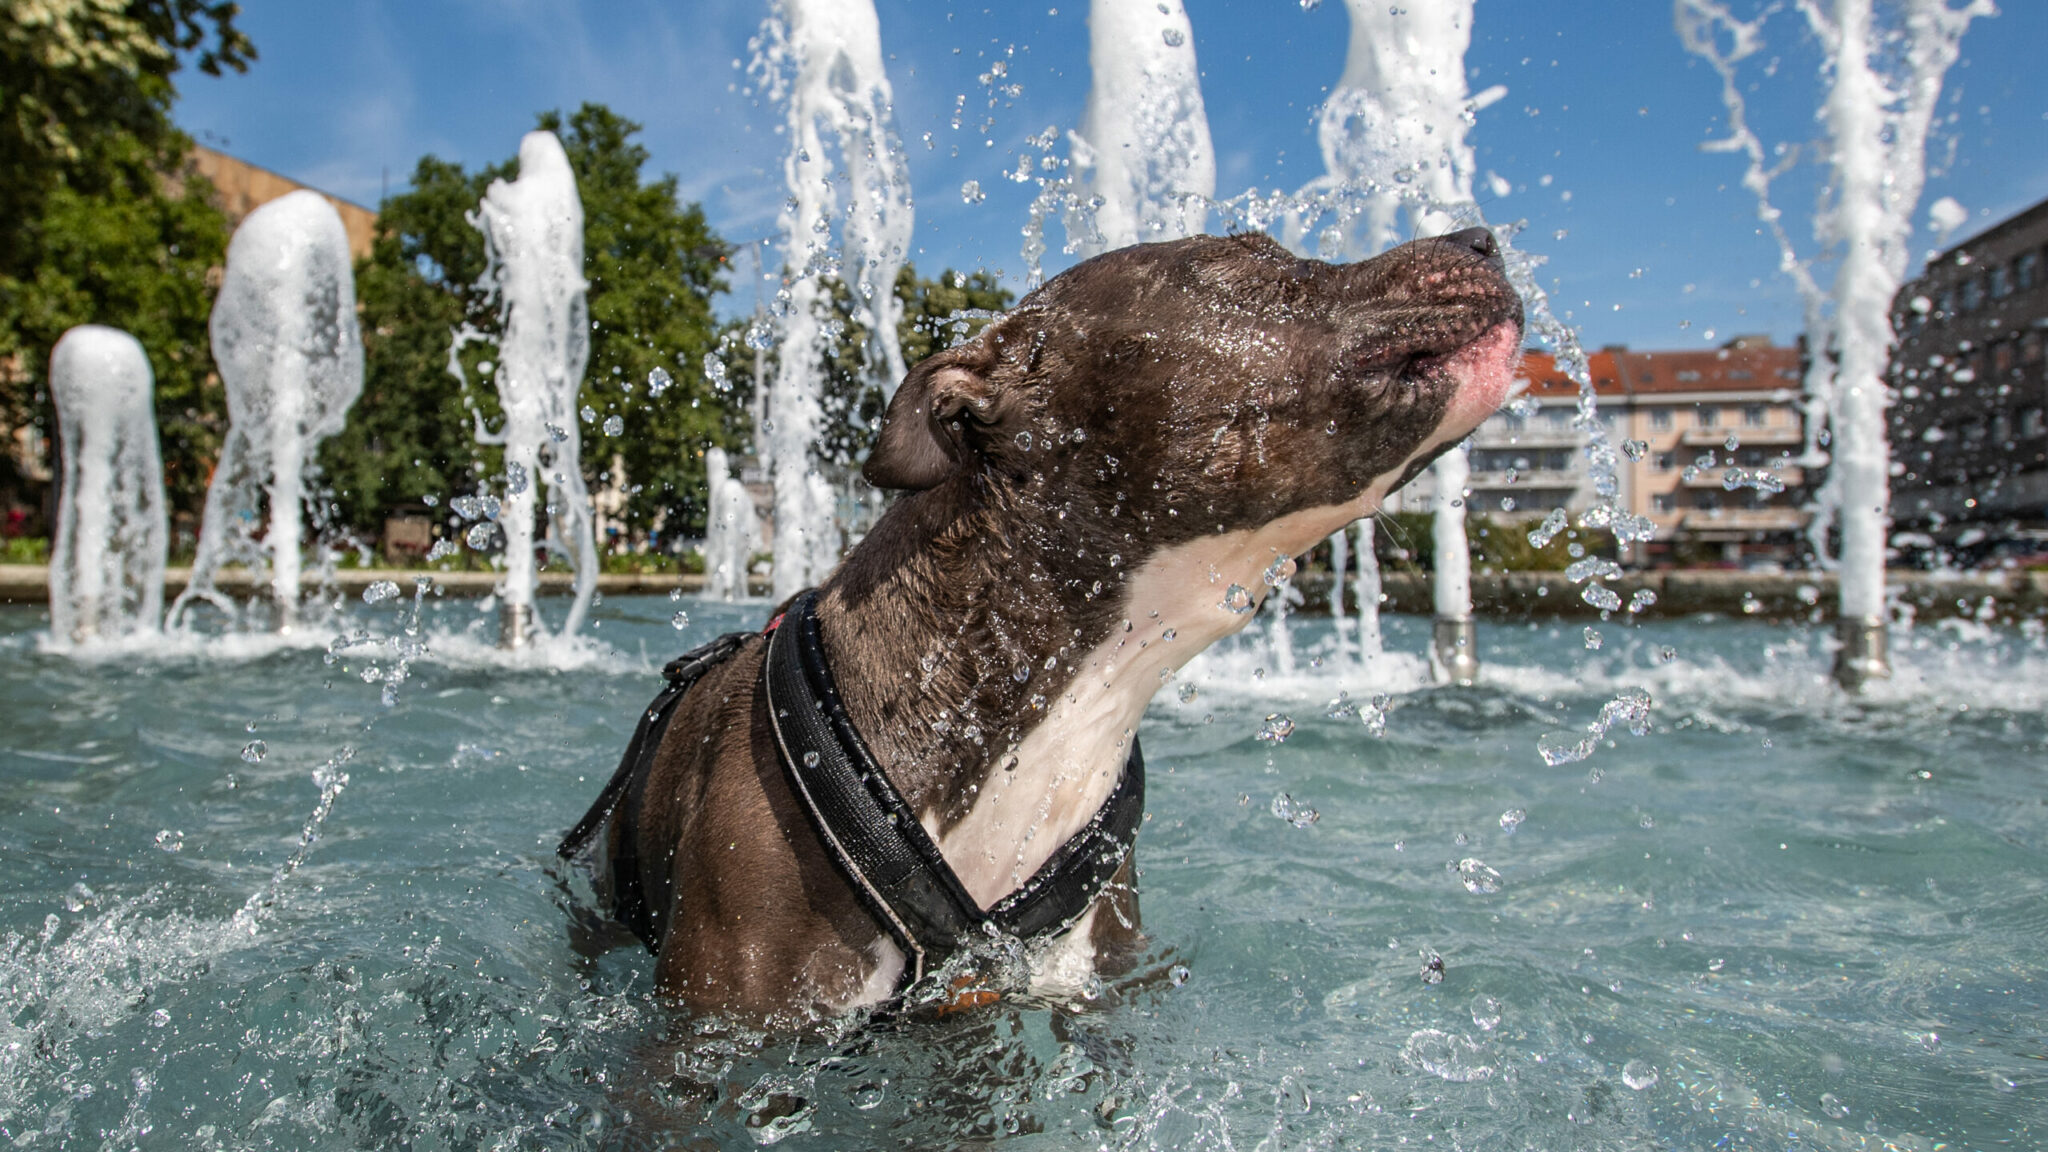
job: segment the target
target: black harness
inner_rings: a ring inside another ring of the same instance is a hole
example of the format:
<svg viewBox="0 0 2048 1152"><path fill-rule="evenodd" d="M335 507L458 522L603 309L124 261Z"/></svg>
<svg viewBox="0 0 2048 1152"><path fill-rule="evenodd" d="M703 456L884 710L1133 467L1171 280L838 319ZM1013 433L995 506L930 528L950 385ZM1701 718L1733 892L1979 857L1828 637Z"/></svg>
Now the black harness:
<svg viewBox="0 0 2048 1152"><path fill-rule="evenodd" d="M1142 819L1144 800L1143 761L1136 739L1117 785L1100 810L1020 887L986 911L979 908L873 756L845 712L825 657L813 592L804 592L770 628L762 675L769 716L785 776L824 847L875 919L907 953L905 988L977 936L1001 934L1028 940L1047 938L1069 929L1085 912L1127 859ZM707 670L728 658L755 634L737 633L720 637L674 661L663 670L669 684L643 715L613 778L558 849L564 858L579 855L622 806L627 830L612 856L613 914L653 949L660 941L639 880L639 856L631 835L649 770L678 700Z"/></svg>

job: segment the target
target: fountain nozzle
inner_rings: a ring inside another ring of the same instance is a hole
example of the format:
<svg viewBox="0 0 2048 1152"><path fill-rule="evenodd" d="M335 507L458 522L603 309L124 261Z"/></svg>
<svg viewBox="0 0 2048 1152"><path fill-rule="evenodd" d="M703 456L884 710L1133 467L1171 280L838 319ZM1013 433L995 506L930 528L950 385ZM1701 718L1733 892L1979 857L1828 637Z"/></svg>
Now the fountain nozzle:
<svg viewBox="0 0 2048 1152"><path fill-rule="evenodd" d="M1472 616L1454 617L1439 616L1434 619L1431 652L1431 667L1437 682L1469 688L1476 683L1479 667L1476 651L1476 626Z"/></svg>
<svg viewBox="0 0 2048 1152"><path fill-rule="evenodd" d="M1888 632L1886 623L1880 618L1866 617L1844 617L1837 622L1837 634L1841 644L1836 656L1833 672L1834 679L1846 692L1859 693L1869 681L1890 679L1892 675L1888 654Z"/></svg>
<svg viewBox="0 0 2048 1152"><path fill-rule="evenodd" d="M532 643L536 629L534 612L530 604L503 603L500 609L500 648L507 650L518 650L528 647Z"/></svg>

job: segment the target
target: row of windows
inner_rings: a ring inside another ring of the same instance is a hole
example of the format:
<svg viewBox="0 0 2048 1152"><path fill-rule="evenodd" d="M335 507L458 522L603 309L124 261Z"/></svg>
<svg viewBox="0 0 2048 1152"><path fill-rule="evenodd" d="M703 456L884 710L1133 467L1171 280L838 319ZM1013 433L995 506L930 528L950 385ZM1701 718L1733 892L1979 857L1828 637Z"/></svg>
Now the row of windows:
<svg viewBox="0 0 2048 1152"><path fill-rule="evenodd" d="M1723 413L1719 405L1695 405L1694 410L1694 426L1700 428L1716 428L1721 426ZM1753 428L1766 426L1768 418L1767 407L1761 404L1742 405L1741 420L1743 426ZM1674 412L1672 408L1653 408L1650 413L1650 421L1652 429L1661 431L1670 430L1674 425Z"/></svg>
<svg viewBox="0 0 2048 1152"><path fill-rule="evenodd" d="M1703 489L1684 494L1674 493L1657 493L1652 496L1652 510L1657 513L1670 513L1678 507L1682 499L1685 506L1702 510L1711 511L1727 508L1761 508L1769 506L1768 494L1751 490L1745 493L1730 493L1714 489Z"/></svg>
<svg viewBox="0 0 2048 1152"><path fill-rule="evenodd" d="M2041 252L2029 251L2010 262L1978 271L1942 291L1934 300L1921 303L1926 297L1916 297L1901 319L1905 325L1916 328L1926 323L1930 311L1944 316L1971 313L2017 292L2030 290L2042 283L2043 270Z"/></svg>

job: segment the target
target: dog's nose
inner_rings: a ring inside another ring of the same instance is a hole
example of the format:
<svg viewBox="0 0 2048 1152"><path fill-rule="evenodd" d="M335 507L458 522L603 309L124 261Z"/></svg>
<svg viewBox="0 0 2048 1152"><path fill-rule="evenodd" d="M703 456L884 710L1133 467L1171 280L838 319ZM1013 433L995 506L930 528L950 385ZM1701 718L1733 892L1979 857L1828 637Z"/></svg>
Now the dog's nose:
<svg viewBox="0 0 2048 1152"><path fill-rule="evenodd" d="M1461 246L1489 259L1497 259L1500 254L1494 235L1487 228L1475 227L1458 231L1441 237L1443 241Z"/></svg>

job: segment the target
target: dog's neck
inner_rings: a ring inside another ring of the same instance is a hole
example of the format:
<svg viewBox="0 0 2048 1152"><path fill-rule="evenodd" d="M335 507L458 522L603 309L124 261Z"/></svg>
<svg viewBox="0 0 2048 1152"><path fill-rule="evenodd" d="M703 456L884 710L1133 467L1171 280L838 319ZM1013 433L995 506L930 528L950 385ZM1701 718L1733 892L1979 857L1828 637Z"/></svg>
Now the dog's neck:
<svg viewBox="0 0 2048 1152"><path fill-rule="evenodd" d="M1028 879L1108 798L1126 762L1140 718L1155 693L1186 660L1247 623L1266 591L1266 572L1377 507L1391 475L1346 504L1296 512L1256 529L1200 536L1127 562L1097 525L1085 539L1020 520L999 494L965 482L906 496L822 589L818 611L839 689L851 718L974 898L986 908Z"/></svg>

